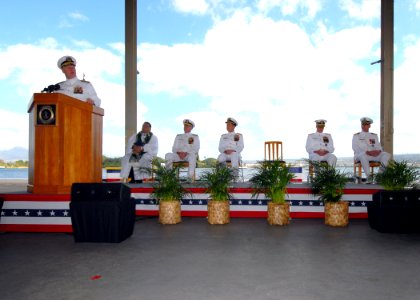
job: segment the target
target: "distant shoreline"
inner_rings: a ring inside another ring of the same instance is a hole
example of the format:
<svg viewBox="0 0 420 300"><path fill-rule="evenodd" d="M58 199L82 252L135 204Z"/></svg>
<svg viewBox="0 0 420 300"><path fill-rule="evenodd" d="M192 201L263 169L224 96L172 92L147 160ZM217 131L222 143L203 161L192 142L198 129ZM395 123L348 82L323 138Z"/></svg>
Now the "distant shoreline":
<svg viewBox="0 0 420 300"><path fill-rule="evenodd" d="M1 169L28 169L28 167L12 167L4 166L0 166Z"/></svg>

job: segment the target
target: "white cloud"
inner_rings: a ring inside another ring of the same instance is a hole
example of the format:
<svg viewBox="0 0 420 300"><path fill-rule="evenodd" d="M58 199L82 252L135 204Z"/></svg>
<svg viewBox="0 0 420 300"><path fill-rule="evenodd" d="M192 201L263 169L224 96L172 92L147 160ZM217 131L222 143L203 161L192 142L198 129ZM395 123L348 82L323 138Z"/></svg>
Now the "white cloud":
<svg viewBox="0 0 420 300"><path fill-rule="evenodd" d="M264 140L283 140L285 158L299 158L307 156L304 148L307 134L315 130L314 120L320 118L328 119L326 131L333 134L337 156L352 156L351 142L352 134L360 130L359 117L368 116L375 120L371 131L379 133L380 65L371 66L367 63L378 58L380 33L378 28L367 26L347 28L338 31L319 21L311 36L296 24L288 21L276 21L260 15L251 15L248 10L240 10L227 19L218 21L208 31L202 43L165 45L145 43L138 47L140 76L139 80L144 93L165 95L173 101L184 96L199 95L200 104L191 105L187 111L165 120L158 113L150 114L140 98L138 104L138 124L142 123L147 115L153 126L152 130L159 138L159 156L164 157L165 153L171 151L174 136L182 130L181 120L186 117L193 119L196 124L194 132L200 135L201 143L200 157L218 157L217 145L220 135L225 132L225 121L228 116L236 118L240 124L236 131L243 133L245 142L244 159L262 159ZM104 155L121 157L124 150L124 102L125 96L123 66L124 45L120 43L110 44L110 49L98 48L93 45L79 43L76 51L61 47L56 39L48 38L35 45L18 44L0 50L0 78L14 81L15 94L11 101L26 104L30 95L48 84L63 80L63 76L56 65L57 59L63 55L76 56L79 78L83 75L94 84L105 110L104 125ZM417 57L420 50L419 39L412 35L407 44L400 47L404 53L403 64L395 70L395 153L417 153L420 146L417 130L419 123L415 113L419 111L417 81L419 77L420 63ZM0 116L10 114L26 126L16 128L27 144L27 112L19 114L11 109L4 109ZM12 137L10 129L1 122L0 130L1 136ZM167 101L160 109L169 111L175 103ZM347 2L349 11L353 9L354 2ZM8 149L10 145L2 143L1 148Z"/></svg>
<svg viewBox="0 0 420 300"><path fill-rule="evenodd" d="M16 107L22 107L26 109L28 101L33 93L41 91L44 86L65 80L64 76L56 63L59 58L64 55L71 55L76 57L78 76L81 80L84 73L87 80L91 81L102 101L102 106L105 110L104 125L104 144L111 148L104 148L104 154L111 153L116 156L125 148L119 147L107 140L116 132L124 138L124 83L119 81L123 78L122 71L123 57L101 48L90 48L78 51L58 47L58 42L51 38L41 41L36 45L22 44L14 45L0 51L0 62L2 66L0 73L0 77L9 79L13 78L13 86L8 86L7 90L14 91L8 99L8 104L2 103L4 115L10 115L21 125L21 120L25 120L23 127L16 125L23 134L19 134L23 139L16 137L8 139L7 143L1 143L1 150L9 148L10 143L21 141L13 146L28 147L28 127L27 120L28 116L26 111L16 112ZM2 118L0 127L1 137L13 136L10 125L14 123L4 121L10 118ZM1 89L6 88L0 83ZM112 78L114 82L108 79Z"/></svg>
<svg viewBox="0 0 420 300"><path fill-rule="evenodd" d="M83 40L73 40L72 43L78 48L82 48L80 49L87 48L93 48L94 46L93 44L87 41Z"/></svg>
<svg viewBox="0 0 420 300"><path fill-rule="evenodd" d="M188 13L200 15L207 13L209 7L205 0L172 0L172 2L176 10L177 10L184 13Z"/></svg>
<svg viewBox="0 0 420 300"><path fill-rule="evenodd" d="M322 8L321 1L319 0L259 0L257 4L257 8L264 13L269 12L278 7L283 15L292 15L296 14L299 9L304 10L306 13L307 19L313 19L316 15Z"/></svg>
<svg viewBox="0 0 420 300"><path fill-rule="evenodd" d="M7 150L17 146L21 147L28 148L29 136L28 129L29 125L28 114L26 113L17 113L9 111L4 109L0 109L0 116L1 124L0 128L1 144L1 150Z"/></svg>
<svg viewBox="0 0 420 300"><path fill-rule="evenodd" d="M420 14L420 0L414 0L412 4L411 9L414 9L416 11L416 15L419 16Z"/></svg>
<svg viewBox="0 0 420 300"><path fill-rule="evenodd" d="M351 18L366 20L374 18L380 18L381 0L340 0L340 4L341 8L348 13Z"/></svg>
<svg viewBox="0 0 420 300"><path fill-rule="evenodd" d="M78 12L71 12L73 13L69 13L65 16L62 16L58 25L58 28L70 28L74 27L74 22L85 22L89 21L89 18L86 16Z"/></svg>
<svg viewBox="0 0 420 300"><path fill-rule="evenodd" d="M149 84L150 92L168 92L174 95L197 93L210 99L210 111L200 112L196 110L188 114L199 116L200 121L195 130L203 136L202 151L208 158L217 156L217 139L225 130L223 120L228 116L234 116L242 124L237 129L244 134L245 144L244 157L251 159L261 158L264 140L276 139L284 141L286 157L306 157L304 146L307 134L314 130L313 120L323 117L329 120L328 129L335 135L337 154L341 156L352 156L351 139L353 133L359 130L359 117L366 115L379 118L379 73L360 65L359 61L374 56L379 40L378 29L367 27L355 27L336 32L321 29L315 39L316 43L311 42L312 37L292 22L276 21L259 16L250 16L243 11L226 20L219 22L208 32L202 44L180 44L172 46L141 44L141 58L142 80Z"/></svg>
<svg viewBox="0 0 420 300"><path fill-rule="evenodd" d="M406 152L413 153L418 153L420 147L419 142L419 134L417 128L420 128L420 120L418 117L418 111L420 111L420 106L418 88L418 79L420 76L420 59L418 55L420 48L420 38L416 42L409 46L404 51L404 61L400 67L395 71L394 78L394 104L397 108L394 117L394 151L397 153L402 153Z"/></svg>
<svg viewBox="0 0 420 300"><path fill-rule="evenodd" d="M80 21L85 22L89 20L90 19L86 16L78 12L72 12L74 13L69 13L68 15L71 19Z"/></svg>

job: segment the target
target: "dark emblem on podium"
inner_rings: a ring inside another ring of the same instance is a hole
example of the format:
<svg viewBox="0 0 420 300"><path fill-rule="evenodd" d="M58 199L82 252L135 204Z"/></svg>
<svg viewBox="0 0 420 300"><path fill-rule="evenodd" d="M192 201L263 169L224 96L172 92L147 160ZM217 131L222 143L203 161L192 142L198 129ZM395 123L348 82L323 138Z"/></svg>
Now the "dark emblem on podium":
<svg viewBox="0 0 420 300"><path fill-rule="evenodd" d="M55 125L56 123L56 106L54 105L38 105L37 108L37 125Z"/></svg>

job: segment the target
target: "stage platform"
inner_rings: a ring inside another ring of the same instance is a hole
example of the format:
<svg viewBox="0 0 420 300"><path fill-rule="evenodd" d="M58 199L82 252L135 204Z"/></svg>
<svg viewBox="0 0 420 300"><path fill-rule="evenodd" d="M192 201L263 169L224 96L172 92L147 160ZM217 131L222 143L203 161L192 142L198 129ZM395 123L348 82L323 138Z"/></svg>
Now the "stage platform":
<svg viewBox="0 0 420 300"><path fill-rule="evenodd" d="M0 190L0 199L4 201L0 219L0 231L23 232L72 232L69 204L71 195L35 195L26 192L25 185L11 185L7 186L1 183ZM230 209L232 218L267 218L267 200L262 194L257 198L252 198L252 189L248 182L233 184L231 190L233 197ZM324 204L311 194L310 186L306 183L295 183L288 186L288 201L290 205L292 219L299 218L324 218ZM349 201L349 219L367 218L367 203L372 201L372 195L382 188L377 185L356 184L348 183L342 200ZM192 196L182 199L182 216L195 217L207 217L207 201L209 197L204 188L198 184L185 184L186 188L192 192ZM158 216L158 206L155 199L149 197L153 189L151 182L141 184L130 184L131 195L136 203L136 216Z"/></svg>

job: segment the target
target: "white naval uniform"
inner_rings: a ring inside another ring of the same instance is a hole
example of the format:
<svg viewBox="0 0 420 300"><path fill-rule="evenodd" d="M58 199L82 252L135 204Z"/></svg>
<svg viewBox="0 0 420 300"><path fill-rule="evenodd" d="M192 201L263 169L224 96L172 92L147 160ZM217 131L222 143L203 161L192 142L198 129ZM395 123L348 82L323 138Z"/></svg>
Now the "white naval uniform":
<svg viewBox="0 0 420 300"><path fill-rule="evenodd" d="M153 158L157 156L158 150L158 138L153 134L150 139L148 143L143 146L144 150L143 154L139 160L134 160L130 161L132 153L132 147L136 140L137 134L133 134L129 139L127 145L126 153L121 162L122 167L120 176L123 178L127 178L129 175L132 166L133 167L134 179L139 180L150 177L150 174L144 169L151 169L152 163ZM141 140L144 144L146 135L145 133L141 133Z"/></svg>
<svg viewBox="0 0 420 300"><path fill-rule="evenodd" d="M219 143L219 149L220 154L218 157L218 162L223 163L230 160L232 165L232 169L239 169L239 163L241 159L241 153L244 148L244 143L242 134L233 132L229 132L221 135ZM223 153L226 150L236 150L230 154ZM239 139L235 142L235 136Z"/></svg>
<svg viewBox="0 0 420 300"><path fill-rule="evenodd" d="M391 157L389 153L383 151L378 138L377 134L368 132L362 132L364 131L354 134L352 141L352 146L354 153L354 158L356 161L360 161L366 177L370 177L370 172L369 161L375 161L380 162L386 167ZM382 151L377 157L371 156L366 154L366 151L371 151L373 150L380 150Z"/></svg>
<svg viewBox="0 0 420 300"><path fill-rule="evenodd" d="M167 168L172 168L173 162L184 161L189 161L188 176L193 179L196 166L197 157L200 147L200 143L199 136L195 134L189 133L184 133L182 134L178 134L175 139L172 149L172 153L168 153L165 155L166 165ZM182 160L176 152L188 152L187 156Z"/></svg>
<svg viewBox="0 0 420 300"><path fill-rule="evenodd" d="M86 102L88 98L93 99L95 106L100 106L101 102L100 98L97 95L95 90L90 82L82 80L80 80L76 77L59 83L60 89L55 92L61 93L66 95L80 100Z"/></svg>
<svg viewBox="0 0 420 300"><path fill-rule="evenodd" d="M333 153L335 149L334 147L333 140L331 134L327 133L323 133L316 132L308 135L306 143L306 150L309 155L309 160L318 161L325 161L331 166L335 166L337 159ZM326 150L330 152L323 156L313 152L319 150Z"/></svg>

